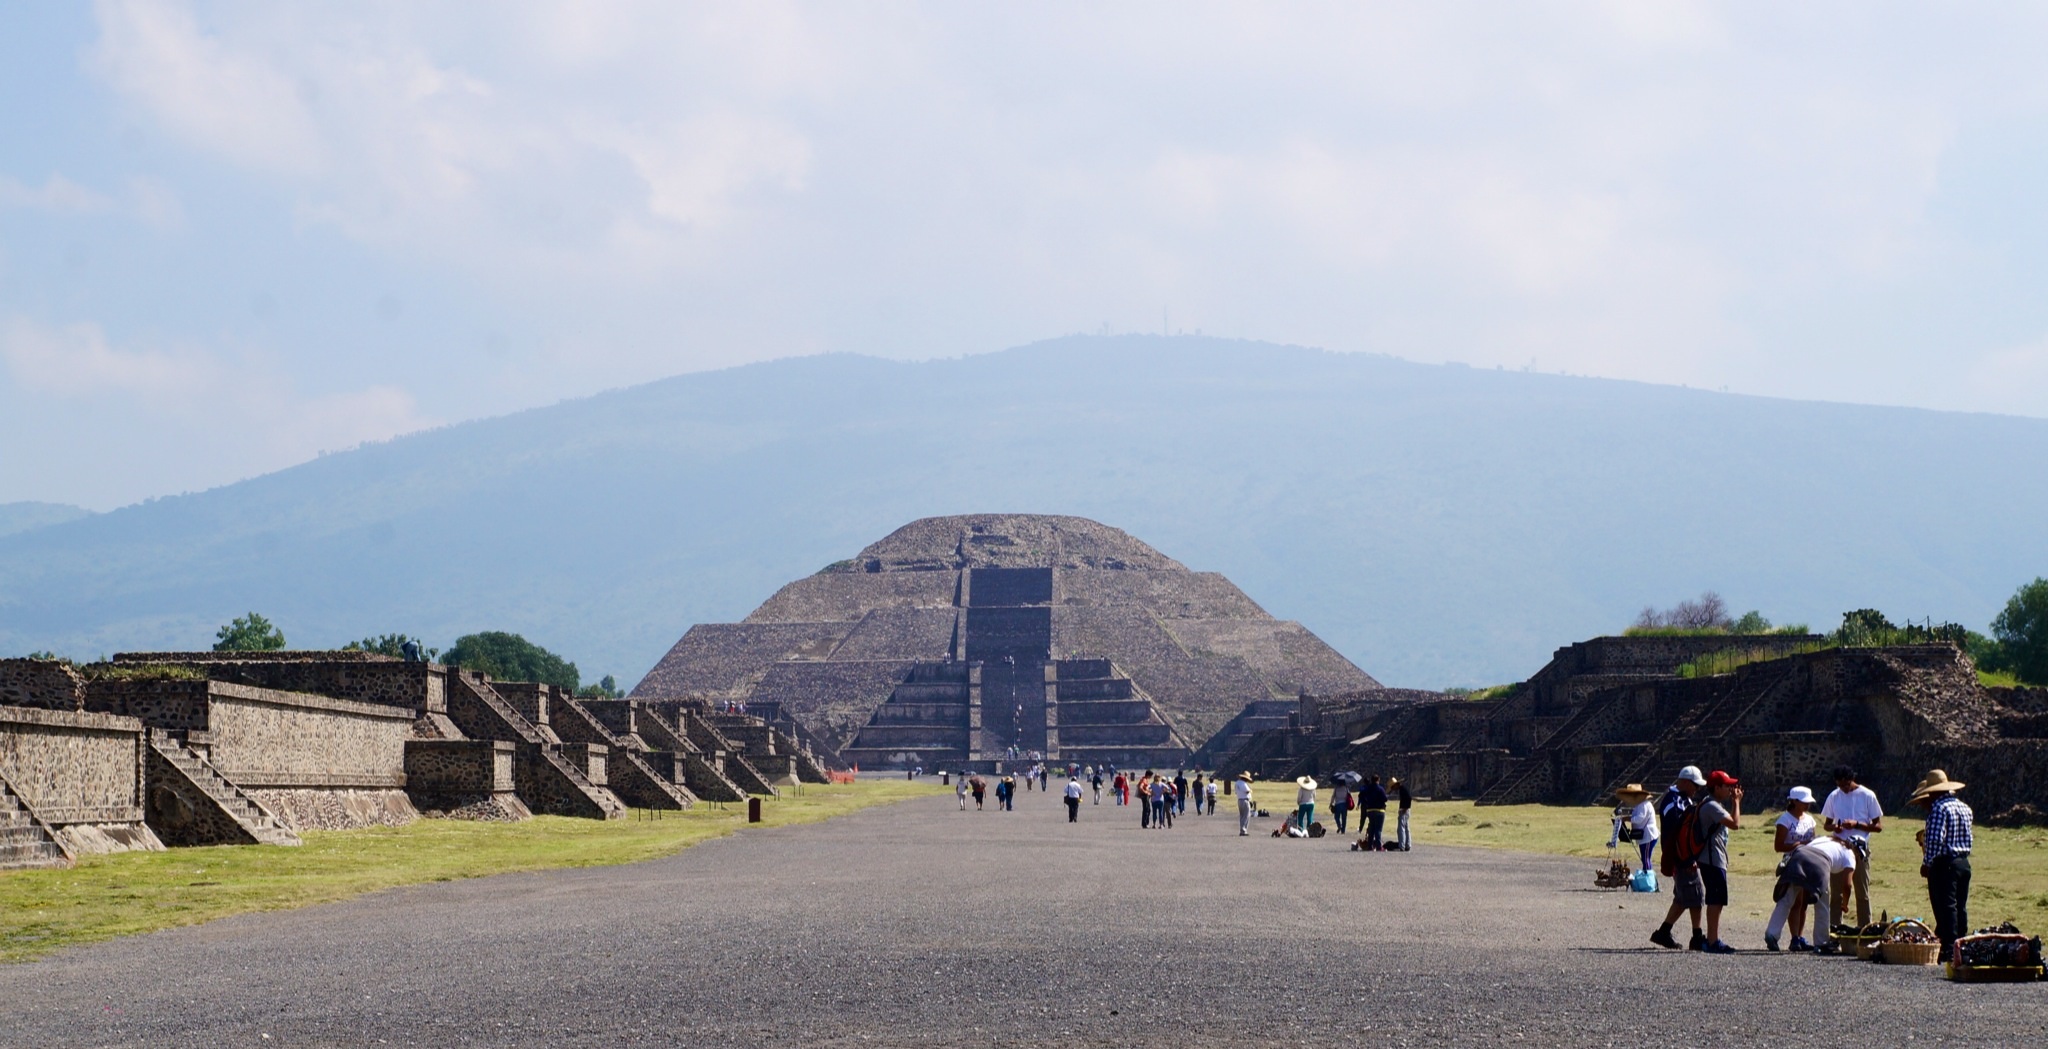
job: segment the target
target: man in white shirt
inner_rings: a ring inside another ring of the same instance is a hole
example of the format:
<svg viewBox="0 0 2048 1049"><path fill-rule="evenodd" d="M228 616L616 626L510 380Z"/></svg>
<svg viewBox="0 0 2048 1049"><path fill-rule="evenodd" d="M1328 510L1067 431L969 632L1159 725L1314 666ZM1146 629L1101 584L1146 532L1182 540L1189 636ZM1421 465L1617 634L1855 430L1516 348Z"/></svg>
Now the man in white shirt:
<svg viewBox="0 0 2048 1049"><path fill-rule="evenodd" d="M1868 884L1870 861L1869 834L1882 832L1882 807L1874 792L1858 783L1856 770L1843 764L1834 770L1836 789L1829 794L1822 807L1823 829L1845 841L1857 854L1857 862L1851 879L1857 916L1856 926L1859 930L1870 922ZM1835 890L1831 895L1832 912L1837 915L1846 916L1847 891Z"/></svg>
<svg viewBox="0 0 2048 1049"><path fill-rule="evenodd" d="M1078 812L1082 795L1082 788L1078 778L1070 778L1065 786L1064 797L1068 812L1069 823L1078 822Z"/></svg>
<svg viewBox="0 0 2048 1049"><path fill-rule="evenodd" d="M1250 775L1247 771L1236 776L1233 788L1238 807L1240 822L1240 836L1248 836L1251 816L1253 812Z"/></svg>

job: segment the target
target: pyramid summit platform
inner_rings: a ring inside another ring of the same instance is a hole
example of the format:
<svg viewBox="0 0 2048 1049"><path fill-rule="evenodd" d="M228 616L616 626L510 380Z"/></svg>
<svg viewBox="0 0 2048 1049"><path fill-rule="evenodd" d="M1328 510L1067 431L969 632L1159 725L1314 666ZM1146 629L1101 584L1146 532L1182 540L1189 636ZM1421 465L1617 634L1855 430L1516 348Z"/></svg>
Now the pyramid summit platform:
<svg viewBox="0 0 2048 1049"><path fill-rule="evenodd" d="M1376 689L1379 683L1298 623L1276 619L1219 573L1194 571L1119 529L1083 518L1024 514L979 514L919 519L852 556L785 586L740 623L694 625L632 692L634 698L745 702L750 712L797 725L817 743L864 767L942 767L1037 752L1062 763L1174 766L1253 704Z"/></svg>

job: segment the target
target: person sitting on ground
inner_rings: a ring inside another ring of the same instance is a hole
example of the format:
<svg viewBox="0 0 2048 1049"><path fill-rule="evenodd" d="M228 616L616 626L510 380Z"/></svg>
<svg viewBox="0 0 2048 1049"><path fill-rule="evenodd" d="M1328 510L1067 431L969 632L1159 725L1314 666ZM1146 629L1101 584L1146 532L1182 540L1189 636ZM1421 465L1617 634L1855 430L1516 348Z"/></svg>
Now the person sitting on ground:
<svg viewBox="0 0 2048 1049"><path fill-rule="evenodd" d="M1719 937L1720 917L1729 900L1728 869L1729 862L1728 831L1740 829L1740 806L1743 796L1739 781L1724 771L1716 770L1707 777L1712 797L1700 805L1697 818L1701 820L1706 849L1699 862L1700 873L1704 889L1707 943L1702 949L1707 953L1734 953L1735 949Z"/></svg>

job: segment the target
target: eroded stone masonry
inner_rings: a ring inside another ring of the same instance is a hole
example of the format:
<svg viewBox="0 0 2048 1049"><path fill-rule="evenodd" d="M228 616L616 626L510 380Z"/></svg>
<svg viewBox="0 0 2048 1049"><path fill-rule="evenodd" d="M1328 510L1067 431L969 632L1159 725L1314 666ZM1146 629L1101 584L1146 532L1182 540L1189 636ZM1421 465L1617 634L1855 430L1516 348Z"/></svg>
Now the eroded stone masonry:
<svg viewBox="0 0 2048 1049"><path fill-rule="evenodd" d="M1063 763L1177 767L1188 763L1196 743L1241 720L1247 706L1291 702L1299 693L1371 692L1378 683L1298 623L1275 619L1219 573L1195 572L1121 531L1083 518L1036 515L972 515L923 519L905 526L851 558L784 587L740 623L694 625L632 692L634 699L739 704L861 767L978 768L1033 752Z"/></svg>
<svg viewBox="0 0 2048 1049"><path fill-rule="evenodd" d="M1277 778L1354 769L1402 776L1421 797L1474 797L1482 804L1611 802L1615 789L1634 781L1662 789L1684 765L1726 769L1744 781L1750 804L1775 805L1791 785L1826 789L1834 765L1851 763L1890 807L1897 807L1928 768L1940 768L1968 783L1971 803L1987 822L2037 821L2048 806L2048 689L1984 688L1966 654L1949 644L1820 649L1821 637L1708 637L1603 637L1561 648L1542 670L1507 694L1482 701L1427 695L1393 703L1385 693L1309 696L1218 750L1217 767ZM1756 660L1723 675L1681 678L1679 667L1712 652L1741 649Z"/></svg>
<svg viewBox="0 0 2048 1049"><path fill-rule="evenodd" d="M832 761L762 720L690 701L582 700L543 683L499 682L460 667L400 661L363 652L285 652L264 653L166 652L122 654L87 677L63 662L19 659L0 662L0 868L64 865L83 852L214 844L297 844L299 831L397 824L428 815L515 820L538 812L610 820L635 807L683 810L700 800L739 801L799 782L826 782Z"/></svg>

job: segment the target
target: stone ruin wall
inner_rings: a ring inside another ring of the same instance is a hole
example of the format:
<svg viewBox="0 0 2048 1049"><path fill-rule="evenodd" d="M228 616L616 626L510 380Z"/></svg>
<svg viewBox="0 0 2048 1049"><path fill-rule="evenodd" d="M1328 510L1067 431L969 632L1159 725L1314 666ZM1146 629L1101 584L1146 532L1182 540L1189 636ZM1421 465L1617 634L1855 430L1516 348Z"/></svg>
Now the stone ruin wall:
<svg viewBox="0 0 2048 1049"><path fill-rule="evenodd" d="M143 819L143 791L139 755L144 736L143 724L135 719L107 714L0 706L0 770L40 817L51 824L90 823L129 823Z"/></svg>
<svg viewBox="0 0 2048 1049"><path fill-rule="evenodd" d="M20 658L16 659L0 659L0 706L26 707L59 710L84 710L85 682L70 665L60 661Z"/></svg>

